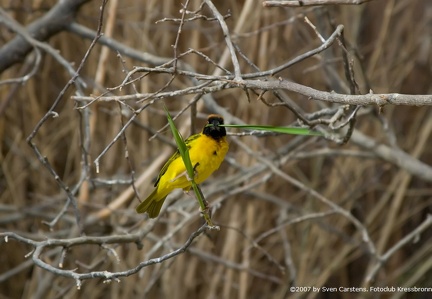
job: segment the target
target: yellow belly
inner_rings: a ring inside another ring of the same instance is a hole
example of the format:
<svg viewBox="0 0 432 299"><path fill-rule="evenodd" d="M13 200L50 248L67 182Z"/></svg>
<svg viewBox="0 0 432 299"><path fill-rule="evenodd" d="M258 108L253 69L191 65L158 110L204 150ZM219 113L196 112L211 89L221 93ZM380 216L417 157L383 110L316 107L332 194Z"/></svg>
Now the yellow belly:
<svg viewBox="0 0 432 299"><path fill-rule="evenodd" d="M226 141L225 137L217 141L207 136L202 135L190 143L189 155L195 171L194 181L199 184L206 180L213 172L219 168L228 150L228 144ZM163 186L165 190L158 190L162 193L170 193L173 189L180 188L187 190L191 187L191 182L187 179L186 170L182 158L180 157L171 162L164 176L162 176L158 185L161 187Z"/></svg>

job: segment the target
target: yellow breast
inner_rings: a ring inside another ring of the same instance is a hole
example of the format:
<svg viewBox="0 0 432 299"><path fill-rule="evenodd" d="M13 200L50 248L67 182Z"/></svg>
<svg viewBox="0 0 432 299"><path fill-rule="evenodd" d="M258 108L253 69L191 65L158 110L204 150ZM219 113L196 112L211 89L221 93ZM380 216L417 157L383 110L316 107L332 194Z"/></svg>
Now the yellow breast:
<svg viewBox="0 0 432 299"><path fill-rule="evenodd" d="M218 140L216 140L205 135L203 135L197 139L191 144L190 153L191 161L193 166L197 165L195 169L196 170L195 181L199 184L206 180L211 174L219 168L221 164L224 159L229 147L225 137Z"/></svg>
<svg viewBox="0 0 432 299"><path fill-rule="evenodd" d="M223 137L217 140L202 134L197 138L193 139L188 145L191 162L195 170L195 182L199 184L206 180L213 172L219 168L224 159L229 147L226 137ZM188 189L191 185L186 176L186 169L182 159L180 156L171 163L165 174L161 178L159 185L166 187L166 192L167 194L176 188Z"/></svg>

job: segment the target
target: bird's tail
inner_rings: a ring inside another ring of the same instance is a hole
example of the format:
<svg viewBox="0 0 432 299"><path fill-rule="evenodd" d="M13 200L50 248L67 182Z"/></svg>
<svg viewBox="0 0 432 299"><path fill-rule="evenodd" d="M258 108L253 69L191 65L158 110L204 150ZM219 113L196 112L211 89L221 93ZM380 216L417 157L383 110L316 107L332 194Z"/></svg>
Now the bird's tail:
<svg viewBox="0 0 432 299"><path fill-rule="evenodd" d="M139 213L143 213L147 212L150 218L156 218L159 214L162 206L167 196L166 194L163 198L159 198L160 194L158 194L158 188L155 188L153 192L142 202L136 207L136 212Z"/></svg>

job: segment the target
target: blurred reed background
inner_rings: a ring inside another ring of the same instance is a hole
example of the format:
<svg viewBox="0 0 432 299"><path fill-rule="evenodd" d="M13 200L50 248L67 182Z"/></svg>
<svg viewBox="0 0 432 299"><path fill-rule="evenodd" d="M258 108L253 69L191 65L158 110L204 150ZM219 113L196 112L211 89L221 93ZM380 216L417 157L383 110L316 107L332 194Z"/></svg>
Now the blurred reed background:
<svg viewBox="0 0 432 299"><path fill-rule="evenodd" d="M368 285L366 278L376 261L359 231L348 219L304 190L292 185L260 158L265 157L284 173L295 178L353 215L363 224L379 254L384 253L416 228L432 211L432 182L413 175L391 162L378 158L374 149L367 150L353 140L341 146L320 137L272 136L229 136L231 149L223 165L201 188L213 208L213 220L222 228L199 237L185 253L163 263L145 268L137 274L109 283L94 279L84 281L81 289L77 290L75 281L43 270L24 257L32 248L14 241L0 244L0 298L204 298L285 298L289 296L327 298L323 293L291 294L289 286L358 287ZM84 272L105 270L115 272L133 268L142 261L165 254L182 245L202 223L195 198L178 191L169 196L160 217L154 222L134 212L138 201L130 187L132 171L141 200L151 192L154 178L174 144L170 131L166 129L155 135L166 123L163 102L174 116L194 99L194 95L184 95L152 101L96 101L80 111L75 108L89 103L72 99L77 90L70 88L55 111L60 115L44 123L34 141L64 182L72 188L80 181L84 155L90 162L90 173L76 194L86 235L106 236L148 229L140 251L134 243L108 246L118 254L99 246L86 245L71 247L64 261L64 268ZM214 1L217 8L226 18L233 40L245 56L261 70L271 69L320 45L320 40L304 19L306 15L326 39L333 31L332 25L344 24L346 45L353 60L356 79L361 92L427 94L432 92L432 2L419 0L372 1L360 6L334 6L291 8L264 8L260 1ZM78 236L72 206L51 230L43 221L52 221L65 204L66 196L26 142L27 137L52 104L71 76L49 55L45 55L36 75L23 85L0 85L1 116L0 231L13 231L32 239L51 238L69 238ZM165 18L180 18L181 1L118 1L110 0L106 8L103 33L123 45L159 58L172 59L179 23ZM387 106L379 113L377 106L360 109L355 128L378 143L402 150L427 164L432 164L431 107ZM80 74L88 85L80 95L122 95L157 92L169 82L171 74L134 74L135 84L119 88L127 73L136 66L155 66L116 52L97 44ZM267 107L254 93L232 88L210 94L214 101L198 100L196 114L189 108L177 118L176 123L185 136L200 129L208 113L223 112L249 124L290 125L296 121L295 115L285 107ZM378 286L432 286L432 235L429 228L416 242L409 242L389 258L370 284ZM331 48L281 72L276 75L320 90L349 93L342 57L343 52L336 42ZM193 49L208 56L219 65L233 70L221 29L217 21L198 18L184 24L178 43L177 54ZM77 68L92 41L74 32L62 32L49 40L49 44ZM0 6L20 24L26 25L44 15L57 1L2 1ZM95 31L102 1L89 1L78 13L76 22ZM218 72L217 67L199 55L191 53L179 59L197 72L210 75ZM127 105L136 110L148 104L126 130L126 144L121 138L102 156L97 174L93 161L108 145L133 114ZM307 113L338 106L310 100L298 94L281 92ZM1 80L18 77L28 72L30 59L2 73ZM190 78L178 75L165 90L176 91L192 85ZM60 247L45 252L43 260L56 266L60 258ZM0 45L15 37L13 32L1 30ZM256 72L246 60L239 58L243 73ZM199 9L202 1L189 1L188 11ZM83 135L89 136L89 152L83 151ZM265 93L266 102L279 102L270 93ZM201 14L212 18L211 11L204 5ZM354 294L337 293L336 297L349 298ZM421 298L420 294L411 294L412 298ZM225 117L230 124L236 119Z"/></svg>

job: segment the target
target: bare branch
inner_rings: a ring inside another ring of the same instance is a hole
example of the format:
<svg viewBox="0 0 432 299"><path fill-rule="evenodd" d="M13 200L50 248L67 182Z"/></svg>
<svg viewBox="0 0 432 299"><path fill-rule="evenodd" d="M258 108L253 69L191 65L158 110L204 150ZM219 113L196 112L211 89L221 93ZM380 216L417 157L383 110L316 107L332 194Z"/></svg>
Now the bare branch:
<svg viewBox="0 0 432 299"><path fill-rule="evenodd" d="M432 181L432 167L429 165L418 160L407 153L401 150L393 148L381 143L378 143L375 139L370 138L358 131L354 131L352 135L351 141L361 147L369 150L374 153L382 159L396 165L401 168L416 176L421 178L427 181Z"/></svg>
<svg viewBox="0 0 432 299"><path fill-rule="evenodd" d="M52 273L63 276L75 279L78 288L80 288L83 280L97 278L102 278L106 281L116 280L120 277L125 277L136 273L143 268L154 264L161 263L178 255L186 251L195 239L208 229L208 225L202 225L199 229L192 233L183 245L170 253L140 263L134 268L124 271L119 272L97 271L85 273L78 273L74 270L65 270L57 268L43 261L41 257L45 248L52 247L59 247L68 248L79 245L85 244L104 245L108 244L137 243L141 241L143 232L139 232L134 234L124 235L117 235L105 237L98 237L84 236L76 238L64 239L50 239L43 241L35 241L21 236L12 232L8 232L0 233L0 237L9 243L9 239L14 239L20 242L33 246L34 250L31 254L34 263L40 267Z"/></svg>
<svg viewBox="0 0 432 299"><path fill-rule="evenodd" d="M382 277L380 284L423 285L422 274L430 270L430 265L416 265L431 250L428 246L432 215L428 215L431 202L429 186L432 176L427 147L432 127L427 80L413 83L411 77L429 78L429 15L412 8L409 0L383 2L359 7L378 21L372 26L362 18L352 20L348 35L340 23L360 16L349 11L312 5L361 4L368 0L331 0L277 1L307 8L268 11L257 9L254 0L244 2L186 1L167 6L155 0L135 13L133 1L114 1L109 19L103 19L104 2L97 0L77 21L74 14L55 26L74 35L75 46L61 36L55 43L64 53L57 51L27 27L11 19L32 19L48 11L42 6L16 6L0 9L0 24L7 30L0 35L5 40L21 40L30 47L20 69L8 70L3 81L6 97L0 104L3 126L0 179L0 249L11 255L0 276L0 282L27 284L26 293L61 297L87 279L92 282L83 286L85 295L101 291L92 287L95 283L116 281L130 275L127 287L107 286L103 292L125 297L131 294L140 297L163 295L182 298L199 291L202 297L250 297L259 285L280 297L289 297L289 286L310 286L370 284L384 269L393 273ZM194 134L208 113L220 113L228 124L247 124L308 127L323 133L324 137L288 136L273 132L248 131L237 128L227 128L230 150L221 169L202 185L202 192L209 201L212 218L223 228L231 228L216 234L199 224L202 220L195 201L176 189L167 197L159 217L151 220L134 212L136 198L153 191L153 178L175 149L172 139L162 135L165 123L161 102L167 105L184 132ZM211 287L202 289L200 281L192 281L203 273L210 273L204 280ZM368 264L364 274L351 272L366 260ZM82 0L62 0L56 6L79 3L91 2ZM100 44L103 53L91 58L95 44ZM378 37L361 35L366 30L379 30ZM81 25L78 21L98 25L97 31ZM74 49L87 49L85 56L77 58ZM104 22L112 29L104 36L101 29ZM49 82L50 88L39 88L39 82ZM84 88L83 75L93 91ZM81 61L78 69L67 61ZM41 184L34 180L41 168ZM72 95L72 102L65 102L65 95ZM397 15L399 23L389 28ZM27 8L33 15L22 17ZM412 15L423 16L412 23ZM405 108L396 105L426 106ZM149 142L155 135L160 142ZM58 69L59 78L51 80ZM263 5L277 2L262 0ZM408 41L399 41L408 33Z"/></svg>
<svg viewBox="0 0 432 299"><path fill-rule="evenodd" d="M55 179L58 184L66 193L68 198L68 202L74 206L74 210L76 218L77 226L82 230L80 219L80 215L77 203L75 197L72 193L67 185L61 180L59 176L49 162L47 158L43 156L39 149L33 141L34 137L35 137L42 126L50 117L56 117L59 115L54 111L63 98L63 97L66 92L75 82L78 77L80 72L88 58L90 53L96 44L98 38L95 38L89 47L80 64L76 72L64 87L48 111L39 121L36 125L31 133L26 140L29 145L33 150L40 162L45 166ZM98 26L98 36L102 35L101 34L103 23L103 14L104 10L107 0L103 0ZM62 209L65 211L66 207Z"/></svg>
<svg viewBox="0 0 432 299"><path fill-rule="evenodd" d="M428 214L423 222L416 228L411 232L405 236L383 254L383 255L379 256L378 260L372 270L368 274L365 279L365 283L368 284L374 279L378 272L384 264L391 257L399 250L404 246L406 246L409 242L413 242L413 240L420 238L420 235L432 225L432 214Z"/></svg>
<svg viewBox="0 0 432 299"><path fill-rule="evenodd" d="M234 66L235 80L241 80L242 78L240 67L236 54L236 52L232 42L228 27L223 17L214 5L211 0L204 0L207 5L211 10L218 21L224 34L225 41L230 52L233 65Z"/></svg>
<svg viewBox="0 0 432 299"><path fill-rule="evenodd" d="M244 80L240 82L235 82L235 85L239 84L247 88L253 88L265 90L276 90L281 89L295 92L304 95L309 99L332 103L335 103L351 105L372 105L383 106L391 104L392 105L426 106L432 106L432 95L414 95L394 93L386 94L375 94L371 93L364 95L352 95L340 94L333 92L326 92L313 89L313 88L289 81L282 78L279 80L270 79L266 81L262 80Z"/></svg>
<svg viewBox="0 0 432 299"><path fill-rule="evenodd" d="M365 226L356 218L348 211L338 205L321 194L315 190L306 186L305 184L282 171L272 161L253 152L241 142L235 142L239 145L247 152L252 155L257 159L265 164L271 171L285 180L291 184L303 190L312 196L331 208L336 213L341 215L347 219L356 227L362 238L362 241L365 242L368 248L369 254L374 255L376 254L376 248L370 237L369 233Z"/></svg>
<svg viewBox="0 0 432 299"><path fill-rule="evenodd" d="M102 45L106 46L115 51L117 51L121 54L147 64L155 66L164 64L171 60L171 58L167 58L161 57L151 54L147 52L140 51L130 47L112 38L105 36L100 36L98 39L98 43ZM96 31L79 24L75 22L72 22L65 28L70 32L87 39L92 40L98 35Z"/></svg>
<svg viewBox="0 0 432 299"><path fill-rule="evenodd" d="M39 19L30 24L27 28L28 35L39 41L44 41L64 30L75 18L76 14L80 7L91 0L65 0L63 1L58 1L57 3L49 12ZM17 63L22 62L27 54L33 49L33 45L26 38L21 35L19 35L5 45L0 50L0 73ZM2 15L0 21L7 22Z"/></svg>

